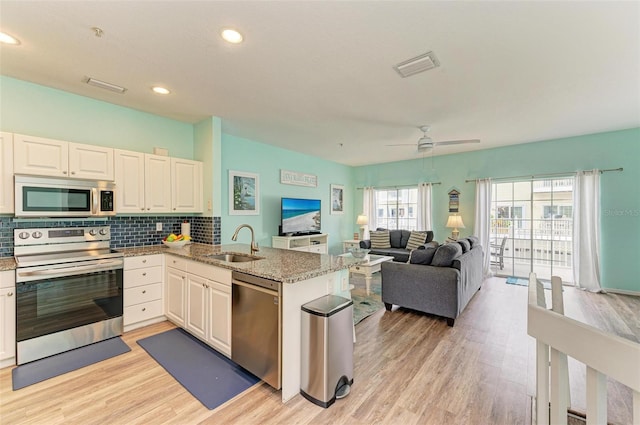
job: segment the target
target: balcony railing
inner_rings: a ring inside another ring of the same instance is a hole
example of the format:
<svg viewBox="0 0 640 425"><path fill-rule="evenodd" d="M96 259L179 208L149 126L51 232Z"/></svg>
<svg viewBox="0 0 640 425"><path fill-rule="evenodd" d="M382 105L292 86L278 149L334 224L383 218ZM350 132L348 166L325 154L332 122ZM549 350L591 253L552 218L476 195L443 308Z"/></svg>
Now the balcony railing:
<svg viewBox="0 0 640 425"><path fill-rule="evenodd" d="M567 356L585 364L587 371L586 376L587 424L607 424L607 376L630 388L633 394L633 424L640 424L640 344L600 330L583 323L564 316L562 288L562 280L556 277L552 277L552 309L547 311L543 287L537 280L535 273L531 273L529 279L528 308L527 326L529 335L536 339L536 424L541 425L555 424L562 425L567 424L567 410L570 406Z"/></svg>

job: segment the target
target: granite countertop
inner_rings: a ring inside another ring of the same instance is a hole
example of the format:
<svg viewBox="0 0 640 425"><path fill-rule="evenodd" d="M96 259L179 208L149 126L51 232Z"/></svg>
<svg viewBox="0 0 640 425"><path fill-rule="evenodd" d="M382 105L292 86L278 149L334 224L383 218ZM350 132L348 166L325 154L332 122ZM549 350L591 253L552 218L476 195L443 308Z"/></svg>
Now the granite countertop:
<svg viewBox="0 0 640 425"><path fill-rule="evenodd" d="M4 257L0 258L0 271L8 271L15 270L16 266L15 260L14 257Z"/></svg>
<svg viewBox="0 0 640 425"><path fill-rule="evenodd" d="M286 283L294 283L348 268L352 265L363 262L363 259L356 259L350 256L345 257L330 255L263 247L254 255L263 258L255 261L231 263L210 258L206 255L225 253L249 254L250 246L246 244L210 245L197 243L193 243L180 248L170 248L163 245L157 245L117 249L127 257L134 256L156 254L171 254L204 263Z"/></svg>

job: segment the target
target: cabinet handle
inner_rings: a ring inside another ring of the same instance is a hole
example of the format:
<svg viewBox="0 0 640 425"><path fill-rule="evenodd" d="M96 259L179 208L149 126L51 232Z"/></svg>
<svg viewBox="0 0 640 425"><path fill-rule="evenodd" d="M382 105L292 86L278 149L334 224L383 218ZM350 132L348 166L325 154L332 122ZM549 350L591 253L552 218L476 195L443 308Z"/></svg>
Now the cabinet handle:
<svg viewBox="0 0 640 425"><path fill-rule="evenodd" d="M63 171L63 175L64 173L66 176L67 172L68 171Z"/></svg>
<svg viewBox="0 0 640 425"><path fill-rule="evenodd" d="M146 290L144 290L143 289L142 294L146 294Z"/></svg>
<svg viewBox="0 0 640 425"><path fill-rule="evenodd" d="M143 208L142 206L141 211L144 211L144 207Z"/></svg>
<svg viewBox="0 0 640 425"><path fill-rule="evenodd" d="M150 210L150 207L148 207L147 210Z"/></svg>
<svg viewBox="0 0 640 425"><path fill-rule="evenodd" d="M75 171L72 171L71 174L74 175L75 175Z"/></svg>
<svg viewBox="0 0 640 425"><path fill-rule="evenodd" d="M173 210L175 211L177 208L174 207Z"/></svg>
<svg viewBox="0 0 640 425"><path fill-rule="evenodd" d="M146 312L146 308L142 308L143 313L145 310Z"/></svg>
<svg viewBox="0 0 640 425"><path fill-rule="evenodd" d="M141 274L143 275L141 276L146 276L146 272L145 272Z"/></svg>
<svg viewBox="0 0 640 425"><path fill-rule="evenodd" d="M148 261L145 259L141 261L143 262L141 263L145 263Z"/></svg>
<svg viewBox="0 0 640 425"><path fill-rule="evenodd" d="M10 293L7 293L8 298L9 297L13 296L13 292L8 292Z"/></svg>

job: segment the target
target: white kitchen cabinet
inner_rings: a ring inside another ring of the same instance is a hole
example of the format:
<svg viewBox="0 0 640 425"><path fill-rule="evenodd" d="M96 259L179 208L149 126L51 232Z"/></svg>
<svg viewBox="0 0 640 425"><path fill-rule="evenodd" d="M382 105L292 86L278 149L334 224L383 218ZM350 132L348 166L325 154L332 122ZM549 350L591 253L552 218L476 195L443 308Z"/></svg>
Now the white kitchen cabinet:
<svg viewBox="0 0 640 425"><path fill-rule="evenodd" d="M201 340L227 356L231 357L231 270L181 258L167 254L166 297L167 301L166 314L170 320ZM169 307L172 302L174 307Z"/></svg>
<svg viewBox="0 0 640 425"><path fill-rule="evenodd" d="M222 283L214 281L210 281L208 294L209 302L208 332L206 341L211 345L227 355L231 356L231 285L229 276L229 282Z"/></svg>
<svg viewBox="0 0 640 425"><path fill-rule="evenodd" d="M0 132L0 178L2 179L0 183L0 213L14 213L14 190L13 167L13 133Z"/></svg>
<svg viewBox="0 0 640 425"><path fill-rule="evenodd" d="M206 340L207 330L207 319L208 299L207 300L208 285L207 278L187 273L187 301L186 330L202 340Z"/></svg>
<svg viewBox="0 0 640 425"><path fill-rule="evenodd" d="M191 212L198 213L203 211L202 166L202 162L176 158L171 158L171 189L172 209L176 212Z"/></svg>
<svg viewBox="0 0 640 425"><path fill-rule="evenodd" d="M112 181L114 177L114 162L113 149L104 147L74 143L26 135L14 134L14 173L19 174L24 174Z"/></svg>
<svg viewBox="0 0 640 425"><path fill-rule="evenodd" d="M0 274L0 367L5 367L15 365L16 329L16 312L15 271L2 271Z"/></svg>
<svg viewBox="0 0 640 425"><path fill-rule="evenodd" d="M124 265L124 315L123 319L125 331L134 329L164 320L163 309L163 254L157 254L125 258Z"/></svg>
<svg viewBox="0 0 640 425"><path fill-rule="evenodd" d="M294 236L272 236L272 247L276 248L301 251L324 254L328 254L328 234L312 234L314 235Z"/></svg>
<svg viewBox="0 0 640 425"><path fill-rule="evenodd" d="M165 289L165 314L168 319L178 326L184 328L186 314L185 310L186 306L186 284L187 280L186 271L186 261L172 255L168 255L166 260Z"/></svg>
<svg viewBox="0 0 640 425"><path fill-rule="evenodd" d="M152 212L156 213L165 212L172 212L171 195L171 159L165 156L145 154L145 207L147 212Z"/></svg>
<svg viewBox="0 0 640 425"><path fill-rule="evenodd" d="M117 187L116 194L116 213L142 213L146 210L144 193L145 187L145 161L143 153L131 151L116 149L114 153L115 182Z"/></svg>

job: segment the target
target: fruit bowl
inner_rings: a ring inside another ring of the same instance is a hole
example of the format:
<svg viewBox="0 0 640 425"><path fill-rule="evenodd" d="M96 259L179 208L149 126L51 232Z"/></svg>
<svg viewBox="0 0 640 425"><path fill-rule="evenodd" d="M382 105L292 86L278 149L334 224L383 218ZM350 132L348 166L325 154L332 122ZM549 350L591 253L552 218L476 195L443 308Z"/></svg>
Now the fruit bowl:
<svg viewBox="0 0 640 425"><path fill-rule="evenodd" d="M350 251L354 258L361 259L365 257L369 252L370 250L368 249L356 247L357 248L352 248Z"/></svg>
<svg viewBox="0 0 640 425"><path fill-rule="evenodd" d="M169 242L165 240L162 240L162 243L167 246L171 248L180 248L186 245L191 243L191 241L189 240L181 240L177 241Z"/></svg>

